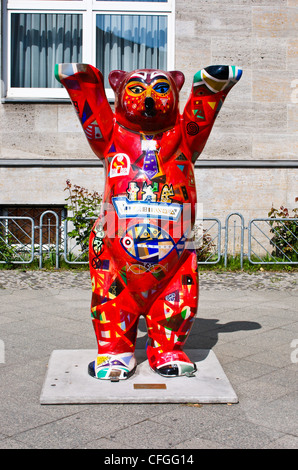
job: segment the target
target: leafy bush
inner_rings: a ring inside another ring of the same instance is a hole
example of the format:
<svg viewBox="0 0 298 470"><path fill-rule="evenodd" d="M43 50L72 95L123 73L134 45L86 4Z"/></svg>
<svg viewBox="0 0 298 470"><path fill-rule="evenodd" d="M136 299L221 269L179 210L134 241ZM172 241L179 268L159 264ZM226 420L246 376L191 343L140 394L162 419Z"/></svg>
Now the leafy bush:
<svg viewBox="0 0 298 470"><path fill-rule="evenodd" d="M5 233L4 227L0 227L0 258L1 262L5 261L5 264L9 267L11 267L12 263L12 262L15 258L15 253L16 255L14 248L10 245L12 245L12 240L10 235Z"/></svg>
<svg viewBox="0 0 298 470"><path fill-rule="evenodd" d="M197 260L199 262L207 261L212 259L212 257L215 253L215 244L211 242L213 242L212 236L208 233L206 229L202 229L202 235L200 231L200 226L194 225L193 230L195 241Z"/></svg>
<svg viewBox="0 0 298 470"><path fill-rule="evenodd" d="M95 191L89 191L88 189L75 185L71 184L70 180L67 179L65 191L68 191L69 195L65 200L69 202L66 206L68 213L67 221L72 222L74 229L68 233L68 237L75 239L78 246L80 246L82 252L88 249L90 233L95 220L99 215L102 199L102 195Z"/></svg>
<svg viewBox="0 0 298 470"><path fill-rule="evenodd" d="M285 258L294 261L298 260L298 220L294 220L298 218L298 208L294 208L291 216L288 209L281 205L280 209L275 209L273 206L267 215L273 219L288 219L286 220L273 220L269 222L271 227L272 227L270 231L273 235L271 239L270 244L274 247L272 251L272 255L281 258ZM298 198L295 198L295 202L297 202Z"/></svg>

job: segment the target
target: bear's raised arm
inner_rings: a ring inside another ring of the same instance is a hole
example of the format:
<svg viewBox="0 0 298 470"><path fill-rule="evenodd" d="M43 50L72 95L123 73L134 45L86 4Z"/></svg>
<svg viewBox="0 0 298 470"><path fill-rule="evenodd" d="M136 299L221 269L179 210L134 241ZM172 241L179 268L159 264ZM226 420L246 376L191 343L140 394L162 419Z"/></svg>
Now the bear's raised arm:
<svg viewBox="0 0 298 470"><path fill-rule="evenodd" d="M112 133L113 127L113 113L106 97L103 77L101 72L93 66L87 64L71 63L66 63L62 64L56 64L55 69L55 77L66 89L74 106L86 136L91 147L94 152L99 158L103 158L103 154L106 148Z"/></svg>
<svg viewBox="0 0 298 470"><path fill-rule="evenodd" d="M239 80L242 74L242 70L236 66L218 65L213 65L199 71L194 75L192 90L189 98L186 104L183 115L183 121L184 137L189 148L192 154L193 163L200 155L206 143L216 118L227 95L231 89Z"/></svg>

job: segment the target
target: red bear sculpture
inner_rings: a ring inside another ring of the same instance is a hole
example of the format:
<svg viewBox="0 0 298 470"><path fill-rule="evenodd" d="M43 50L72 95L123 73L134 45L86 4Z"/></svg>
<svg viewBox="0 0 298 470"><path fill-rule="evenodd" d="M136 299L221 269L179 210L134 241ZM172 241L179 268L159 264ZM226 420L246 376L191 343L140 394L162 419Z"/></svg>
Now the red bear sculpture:
<svg viewBox="0 0 298 470"><path fill-rule="evenodd" d="M243 71L233 66L210 66L196 73L191 94L182 115L179 112L179 92L184 82L184 74L178 71L168 72L148 69L126 72L118 70L110 72L109 81L115 93L115 114L111 109L105 94L102 72L90 65L84 64L57 64L56 77L67 90L91 147L95 154L104 161L106 177L102 214L93 227L90 239L90 270L93 290L91 312L98 345L98 356L89 366L89 373L99 379L116 380L126 379L133 374L137 364L134 354L139 317L145 316L148 333L147 355L150 367L163 376L192 375L197 369L182 349L191 329L196 314L198 302L198 278L196 254L188 240L195 220L196 193L194 173L194 163L204 148L216 117L230 89L240 78Z"/></svg>

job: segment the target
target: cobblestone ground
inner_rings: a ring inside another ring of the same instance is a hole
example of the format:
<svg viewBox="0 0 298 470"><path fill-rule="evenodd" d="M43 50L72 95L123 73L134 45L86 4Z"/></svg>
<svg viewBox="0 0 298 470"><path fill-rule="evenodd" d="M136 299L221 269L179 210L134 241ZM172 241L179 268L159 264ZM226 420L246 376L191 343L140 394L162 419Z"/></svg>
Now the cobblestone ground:
<svg viewBox="0 0 298 470"><path fill-rule="evenodd" d="M260 271L252 273L242 272L221 272L205 271L200 273L200 288L207 290L269 290L296 290L298 287L298 272L286 272ZM88 271L76 271L66 270L48 271L42 270L30 271L14 270L0 270L0 289L42 289L49 288L66 289L76 287L90 289L91 285Z"/></svg>

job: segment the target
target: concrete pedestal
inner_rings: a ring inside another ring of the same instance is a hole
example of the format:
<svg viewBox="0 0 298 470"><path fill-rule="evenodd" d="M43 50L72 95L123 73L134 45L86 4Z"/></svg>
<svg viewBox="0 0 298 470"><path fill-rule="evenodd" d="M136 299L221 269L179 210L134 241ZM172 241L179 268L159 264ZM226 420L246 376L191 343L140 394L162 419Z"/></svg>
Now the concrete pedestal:
<svg viewBox="0 0 298 470"><path fill-rule="evenodd" d="M54 350L51 355L45 380L40 397L40 404L80 404L103 403L237 403L238 399L216 356L212 350L196 349L184 350L189 358L196 363L198 369L194 377L185 377L165 378L154 372L149 367L145 351L139 349L135 352L138 363L137 371L130 379L114 382L96 379L88 375L88 364L96 358L96 350Z"/></svg>

